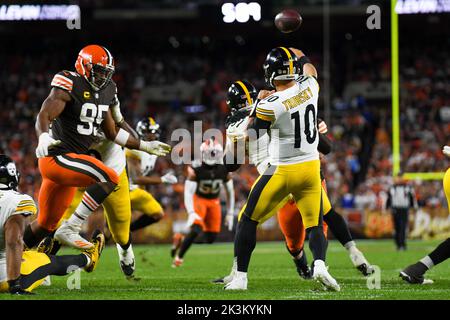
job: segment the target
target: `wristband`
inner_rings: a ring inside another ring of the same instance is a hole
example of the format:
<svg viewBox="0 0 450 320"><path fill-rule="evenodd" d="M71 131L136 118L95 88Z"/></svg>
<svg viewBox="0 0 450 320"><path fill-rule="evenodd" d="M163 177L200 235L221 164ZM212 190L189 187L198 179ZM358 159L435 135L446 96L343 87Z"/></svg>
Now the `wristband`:
<svg viewBox="0 0 450 320"><path fill-rule="evenodd" d="M123 147L127 144L128 139L130 135L128 132L120 128L115 138L114 142Z"/></svg>

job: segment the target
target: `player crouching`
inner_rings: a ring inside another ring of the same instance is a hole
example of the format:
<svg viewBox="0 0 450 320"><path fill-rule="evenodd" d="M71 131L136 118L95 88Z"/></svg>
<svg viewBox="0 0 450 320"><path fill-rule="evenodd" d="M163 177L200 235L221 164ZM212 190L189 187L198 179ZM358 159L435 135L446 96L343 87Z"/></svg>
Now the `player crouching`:
<svg viewBox="0 0 450 320"><path fill-rule="evenodd" d="M9 292L13 294L31 294L31 291L43 283L45 278L49 275L65 275L77 268L83 268L88 272L92 272L96 268L105 243L103 234L99 232L95 234L92 241L93 247L83 251L80 255L51 256L45 252L24 250L23 241L23 234L28 221L28 217L35 214L37 210L34 201L30 196L17 192L19 180L19 174L13 161L5 155L0 155L0 255L0 292Z"/></svg>

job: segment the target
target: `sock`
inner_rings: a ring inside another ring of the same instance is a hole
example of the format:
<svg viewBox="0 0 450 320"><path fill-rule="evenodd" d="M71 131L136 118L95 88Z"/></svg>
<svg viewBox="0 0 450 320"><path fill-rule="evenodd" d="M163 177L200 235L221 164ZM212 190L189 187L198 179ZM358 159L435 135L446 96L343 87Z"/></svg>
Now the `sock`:
<svg viewBox="0 0 450 320"><path fill-rule="evenodd" d="M436 265L444 261L450 257L450 238L447 238L447 239L436 247L428 256L434 265Z"/></svg>
<svg viewBox="0 0 450 320"><path fill-rule="evenodd" d="M125 245L120 245L119 243L119 245L124 251L128 250L131 245L131 237L130 235L129 240Z"/></svg>
<svg viewBox="0 0 450 320"><path fill-rule="evenodd" d="M428 270L432 268L434 265L433 260L428 256L426 256L419 261L424 265L425 265Z"/></svg>
<svg viewBox="0 0 450 320"><path fill-rule="evenodd" d="M320 260L325 261L326 255L327 241L323 233L323 226L319 225L319 226L308 228L307 232L309 233L309 243L310 249L312 252L314 260Z"/></svg>
<svg viewBox="0 0 450 320"><path fill-rule="evenodd" d="M247 272L250 259L252 252L256 245L256 238L257 222L252 220L247 216L243 215L238 224L235 239L235 255L237 258L237 270L241 272Z"/></svg>
<svg viewBox="0 0 450 320"><path fill-rule="evenodd" d="M23 239L25 246L29 249L31 249L35 247L47 236L51 233L50 231L46 231L42 229L39 230L42 230L36 233L32 230L31 225L32 224L28 224L24 231Z"/></svg>
<svg viewBox="0 0 450 320"><path fill-rule="evenodd" d="M242 278L240 279L244 278L247 278L247 272L236 271L235 276L237 278Z"/></svg>
<svg viewBox="0 0 450 320"><path fill-rule="evenodd" d="M69 224L79 225L83 224L86 220L100 205L106 198L109 195L100 184L93 184L87 188L84 194L81 202L78 206L73 214L68 220Z"/></svg>
<svg viewBox="0 0 450 320"><path fill-rule="evenodd" d="M347 252L348 250L350 254L355 254L359 252L359 251L356 246L356 243L354 241L351 241L347 242L344 246L346 250L347 248Z"/></svg>
<svg viewBox="0 0 450 320"><path fill-rule="evenodd" d="M181 259L183 258L185 254L192 244L197 236L201 233L201 227L197 225L193 225L189 234L186 236L181 245L178 253L178 257Z"/></svg>
<svg viewBox="0 0 450 320"><path fill-rule="evenodd" d="M52 268L51 269L49 275L56 275L60 276L65 275L79 268L84 267L90 263L90 260L88 256L84 254L80 254L76 255L70 255L54 256L50 256Z"/></svg>
<svg viewBox="0 0 450 320"><path fill-rule="evenodd" d="M137 219L135 221L131 223L130 227L130 231L133 232L155 223L159 221L161 219L156 219L152 216L148 216L150 215L143 214Z"/></svg>
<svg viewBox="0 0 450 320"><path fill-rule="evenodd" d="M348 243L352 241L353 239L344 218L333 209L332 209L324 216L324 220L328 225L331 231L338 241L344 246Z"/></svg>

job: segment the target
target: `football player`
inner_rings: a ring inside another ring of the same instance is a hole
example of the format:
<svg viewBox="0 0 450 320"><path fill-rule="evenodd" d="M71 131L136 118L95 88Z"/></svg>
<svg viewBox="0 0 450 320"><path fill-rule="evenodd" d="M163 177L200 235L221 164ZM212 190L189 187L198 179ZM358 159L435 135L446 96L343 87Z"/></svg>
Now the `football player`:
<svg viewBox="0 0 450 320"><path fill-rule="evenodd" d="M424 277L425 273L432 268L437 265L450 258L450 238L448 238L438 245L436 249L426 256L414 264L410 265L400 272L400 277L409 283L414 284L428 284L433 283L433 281ZM443 183L444 191L447 199L448 207L450 209L450 167L446 172L444 176ZM448 157L450 157L450 146L444 146L443 153Z"/></svg>
<svg viewBox="0 0 450 320"><path fill-rule="evenodd" d="M88 272L92 272L98 264L99 257L104 247L104 235L100 233L94 235L93 247L78 255L55 256L36 251L24 250L22 239L25 227L28 222L28 217L35 214L37 210L34 201L30 196L17 192L19 181L19 174L13 161L8 156L1 154L0 159L0 292L9 292L13 294L28 294L43 282L48 275L65 275L77 268L83 268Z"/></svg>
<svg viewBox="0 0 450 320"><path fill-rule="evenodd" d="M172 267L180 267L183 263L183 259L185 254L199 234L203 232L205 238L207 243L213 243L221 229L221 209L219 196L222 183L225 187L228 205L227 209L226 220L229 228L234 218L235 202L233 179L223 163L223 147L212 137L202 143L200 148L202 161L193 161L192 166L187 168L187 178L185 182L184 197L184 201L188 216L187 226L189 227L189 233L182 239L180 239L180 244L173 249L171 253L174 257Z"/></svg>
<svg viewBox="0 0 450 320"><path fill-rule="evenodd" d="M99 142L94 144L91 148L89 152L104 161L105 165L113 169L119 176L119 183L115 191L108 196L102 204L109 229L112 237L116 244L119 257L119 264L124 275L128 278L132 278L135 270L135 259L132 247L130 233L131 214L132 210L138 210L154 216L156 223L156 218L162 217L162 209L158 202L148 193L140 188L138 192L130 191L135 189L129 182L127 171L131 173L131 178L136 176L136 167L129 161L127 166L127 158L129 159L129 154L137 155L143 159L151 159L152 163L146 161L147 170L153 167L157 157L141 151L124 149L100 134ZM64 214L64 219L68 220L82 200L84 189L79 188L75 195L71 204ZM137 126L135 135L146 141L153 141L160 137L158 134L153 136L144 134L143 122L141 121ZM159 178L154 179L170 183L177 179L171 173ZM145 180L150 177L141 177ZM132 225L131 230L135 231Z"/></svg>
<svg viewBox="0 0 450 320"><path fill-rule="evenodd" d="M34 247L46 236L55 230L65 211L71 203L78 186L86 188L82 201L69 220L65 221L55 234L55 238L63 244L83 249L94 246L78 234L83 223L116 187L119 182L119 178L116 172L94 157L87 155L89 147L93 142L100 127L104 133L106 138L120 145L158 155L166 155L170 150L170 146L156 141L143 141L136 138L115 123L112 110L117 103L116 85L111 79L115 69L112 56L106 48L96 45L88 45L81 50L75 64L76 72L62 71L55 75L51 83L52 88L49 95L44 101L36 120L36 132L39 139L36 154L39 160L39 169L43 179L39 195L39 217L25 229L24 240L28 248Z"/></svg>
<svg viewBox="0 0 450 320"><path fill-rule="evenodd" d="M164 212L161 205L149 192L145 190L145 186L161 184L176 184L179 180L170 172L160 177L154 176L148 176L154 169L157 158L157 156L136 150L126 150L128 169L130 177L130 194L132 210L140 211L143 214L131 224L130 230L133 232L140 229L160 221L164 217ZM150 116L139 121L136 126L136 130L140 137L145 141L154 141L159 139L160 135L160 125Z"/></svg>
<svg viewBox="0 0 450 320"><path fill-rule="evenodd" d="M325 264L327 241L323 232L323 219L324 203L327 199L323 194L321 183L319 154L317 150L319 139L317 124L317 104L319 88L315 69L305 56L299 59L292 50L284 47L271 49L264 64L265 82L276 90L274 91L261 90L255 105L255 118L251 125L257 140L267 134L269 138L269 164L266 170L256 181L241 212L235 239L235 253L237 269L232 280L224 288L230 290L247 290L247 271L251 255L256 243L256 228L258 224L268 219L287 196L292 196L302 216L302 220L306 230L309 234L309 244L314 257L313 268L313 277L328 289L339 291L340 287L334 278L329 274Z"/></svg>
<svg viewBox="0 0 450 320"><path fill-rule="evenodd" d="M289 199L283 207L279 210L277 215L280 227L286 240L286 246L289 252L292 256L298 272L302 278L309 278L311 275L303 250L303 245L305 238L305 234L301 216L293 200ZM231 110L231 114L226 121L227 133L231 132L231 136L237 137L239 132L243 132L251 117L252 104L256 99L257 92L255 87L247 81L236 81L229 88L227 96L227 103ZM355 267L365 275L372 273L373 269L367 261L362 253L358 250L344 219L331 207L324 209L324 232L326 236L327 222L336 237L349 252L351 260ZM251 163L255 164L261 174L264 171L268 164L267 160L268 156L268 135L261 137L257 149L251 148L249 155ZM319 141L318 150L323 154L328 154L331 150L331 142L326 138L327 128L326 123L319 119ZM231 280L235 271L236 265L235 263L229 276L215 280L214 283L226 283ZM326 198L326 183L324 178L323 181L324 195ZM232 170L237 170L236 166ZM230 144L233 142L229 139Z"/></svg>

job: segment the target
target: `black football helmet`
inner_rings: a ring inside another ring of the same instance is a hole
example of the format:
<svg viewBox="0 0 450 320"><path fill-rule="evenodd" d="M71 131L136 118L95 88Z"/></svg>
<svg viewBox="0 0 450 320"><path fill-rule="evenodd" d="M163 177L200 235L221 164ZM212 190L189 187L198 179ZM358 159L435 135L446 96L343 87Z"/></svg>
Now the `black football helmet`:
<svg viewBox="0 0 450 320"><path fill-rule="evenodd" d="M236 81L228 87L227 98L227 104L233 112L237 110L253 104L257 97L258 93L255 87L249 82L245 80L240 81Z"/></svg>
<svg viewBox="0 0 450 320"><path fill-rule="evenodd" d="M266 84L270 86L270 87L274 87L273 80L293 80L297 79L301 71L299 60L297 56L289 49L284 47L278 47L271 50L267 56L263 66L265 77Z"/></svg>
<svg viewBox="0 0 450 320"><path fill-rule="evenodd" d="M9 157L3 154L0 154L0 189L8 189L17 190L19 183L20 175L13 160Z"/></svg>
<svg viewBox="0 0 450 320"><path fill-rule="evenodd" d="M145 138L148 134L154 134L156 137L156 139L159 139L160 133L160 125L151 117L141 119L137 124L136 127L136 131L139 135L141 138Z"/></svg>

